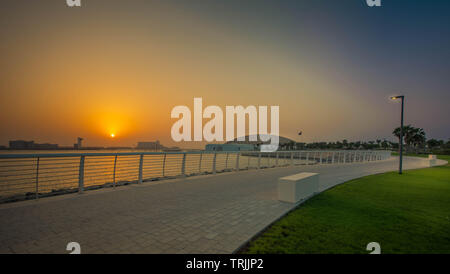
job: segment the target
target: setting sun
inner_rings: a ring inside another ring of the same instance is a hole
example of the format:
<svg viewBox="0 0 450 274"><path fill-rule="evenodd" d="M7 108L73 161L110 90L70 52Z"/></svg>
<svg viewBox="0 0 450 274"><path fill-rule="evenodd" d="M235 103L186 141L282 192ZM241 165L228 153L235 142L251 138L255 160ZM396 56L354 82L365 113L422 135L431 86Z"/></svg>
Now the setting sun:
<svg viewBox="0 0 450 274"><path fill-rule="evenodd" d="M114 138L115 136L114 132L113 134L112 132L110 135L111 138Z"/></svg>

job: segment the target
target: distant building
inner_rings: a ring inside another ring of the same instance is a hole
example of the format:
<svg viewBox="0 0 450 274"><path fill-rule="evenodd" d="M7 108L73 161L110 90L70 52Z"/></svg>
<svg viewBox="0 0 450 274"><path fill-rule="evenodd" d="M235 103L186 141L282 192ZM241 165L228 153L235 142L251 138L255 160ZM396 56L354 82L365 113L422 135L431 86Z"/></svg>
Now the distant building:
<svg viewBox="0 0 450 274"><path fill-rule="evenodd" d="M74 149L80 149L82 148L82 144L83 138L79 137L77 138L77 142L78 143L74 144Z"/></svg>
<svg viewBox="0 0 450 274"><path fill-rule="evenodd" d="M177 152L182 151L181 148L174 146L175 147L163 148L162 151L167 152Z"/></svg>
<svg viewBox="0 0 450 274"><path fill-rule="evenodd" d="M255 146L255 150L259 150L261 145L265 145L270 144L271 141L262 141L260 137L260 135L254 135L248 136L249 135L245 136L243 141L239 141L237 137L234 140L226 142L226 144L250 144ZM279 146L278 150L292 150L296 149L297 143L293 140L282 136L278 136L279 140ZM273 136L267 135L264 137L271 137ZM257 139L253 142L252 139Z"/></svg>
<svg viewBox="0 0 450 274"><path fill-rule="evenodd" d="M262 141L259 135L254 135L248 136L248 135L244 137L244 141L239 141L238 138L233 139L235 140L229 141L225 144L253 144L257 145L268 144L271 142L269 141ZM292 143L295 143L295 141L291 139L281 136L279 136L279 145L282 146ZM256 139L256 141L251 141L252 138ZM266 135L266 137L271 137L270 135Z"/></svg>
<svg viewBox="0 0 450 274"><path fill-rule="evenodd" d="M154 142L138 142L136 148L139 149L148 149L157 150L164 149L165 147L161 145L159 141L157 140Z"/></svg>
<svg viewBox="0 0 450 274"><path fill-rule="evenodd" d="M14 140L9 142L9 149L22 150L34 149L39 150L47 150L58 149L58 145L56 144L48 144L50 143L40 144L36 143L33 141Z"/></svg>
<svg viewBox="0 0 450 274"><path fill-rule="evenodd" d="M206 151L254 151L255 149L255 145L251 144L207 144L205 148Z"/></svg>
<svg viewBox="0 0 450 274"><path fill-rule="evenodd" d="M44 144L34 144L34 145L33 149L44 150L49 150L58 149L58 144L52 144L46 143Z"/></svg>
<svg viewBox="0 0 450 274"><path fill-rule="evenodd" d="M16 140L12 140L14 141L9 141L9 148L12 149L33 149L34 147L34 141L30 141Z"/></svg>

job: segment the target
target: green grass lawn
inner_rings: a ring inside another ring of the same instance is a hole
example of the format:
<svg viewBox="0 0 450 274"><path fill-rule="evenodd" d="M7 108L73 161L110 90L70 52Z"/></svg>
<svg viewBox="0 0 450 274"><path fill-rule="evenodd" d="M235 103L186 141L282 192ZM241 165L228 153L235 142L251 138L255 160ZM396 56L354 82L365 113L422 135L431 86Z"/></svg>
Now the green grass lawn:
<svg viewBox="0 0 450 274"><path fill-rule="evenodd" d="M418 154L410 153L406 153L402 155L405 156L411 156L415 157L428 158L428 155L430 154ZM437 158L440 159L445 160L450 162L450 155L437 155ZM400 154L396 152L392 152L393 157L394 156L398 156Z"/></svg>
<svg viewBox="0 0 450 274"><path fill-rule="evenodd" d="M381 246L381 253L450 253L450 165L445 166L405 171L403 175L392 172L353 180L317 195L306 202L270 227L243 249L240 253L292 253L296 254L307 253L363 253L367 254L366 247L369 242L378 242ZM442 159L450 160L450 156L437 156Z"/></svg>

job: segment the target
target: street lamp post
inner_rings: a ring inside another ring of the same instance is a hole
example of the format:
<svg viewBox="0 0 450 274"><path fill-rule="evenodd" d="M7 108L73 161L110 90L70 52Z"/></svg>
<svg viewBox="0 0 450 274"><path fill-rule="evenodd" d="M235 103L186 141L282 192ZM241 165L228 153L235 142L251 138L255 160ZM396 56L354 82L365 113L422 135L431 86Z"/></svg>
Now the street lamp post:
<svg viewBox="0 0 450 274"><path fill-rule="evenodd" d="M404 95L400 95L402 96L394 96L390 98L393 100L401 99L401 118L400 137L400 153L399 158L400 156L399 163L399 174L402 174L402 165L403 147L403 133L404 107Z"/></svg>

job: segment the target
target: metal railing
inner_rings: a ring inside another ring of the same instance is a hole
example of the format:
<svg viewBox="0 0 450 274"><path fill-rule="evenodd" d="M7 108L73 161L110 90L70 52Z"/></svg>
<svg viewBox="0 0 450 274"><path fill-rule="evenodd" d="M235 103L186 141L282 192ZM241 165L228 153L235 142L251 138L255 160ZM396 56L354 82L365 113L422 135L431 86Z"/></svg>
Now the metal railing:
<svg viewBox="0 0 450 274"><path fill-rule="evenodd" d="M390 157L390 151L365 151L347 150L345 151L281 151L269 153L259 152L213 152L209 151L187 152L133 152L111 153L68 153L46 154L0 154L0 202L37 198L56 194L76 192L81 193L88 189L137 183L170 177L185 176L249 169L256 169L286 166L349 163L384 160Z"/></svg>

